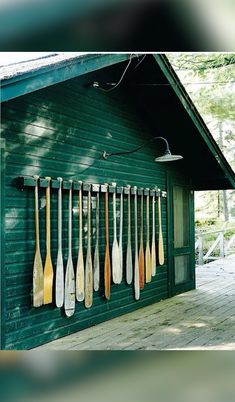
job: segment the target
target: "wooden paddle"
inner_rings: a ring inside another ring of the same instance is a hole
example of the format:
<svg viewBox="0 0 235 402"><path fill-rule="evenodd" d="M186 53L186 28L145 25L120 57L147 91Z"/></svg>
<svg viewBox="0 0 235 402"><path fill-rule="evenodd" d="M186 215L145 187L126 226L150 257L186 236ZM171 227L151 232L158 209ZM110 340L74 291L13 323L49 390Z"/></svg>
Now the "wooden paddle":
<svg viewBox="0 0 235 402"><path fill-rule="evenodd" d="M119 239L119 245L120 263L120 275L118 284L122 282L123 270L123 248L122 244L123 240L122 241L123 233L123 192L121 192L120 197L120 222Z"/></svg>
<svg viewBox="0 0 235 402"><path fill-rule="evenodd" d="M51 177L45 177L45 179L47 179L49 183L47 188L46 189L46 257L44 269L44 304L47 304L52 303L53 280L53 269L51 257L51 239L50 218L50 185Z"/></svg>
<svg viewBox="0 0 235 402"><path fill-rule="evenodd" d="M65 314L69 317L73 315L75 310L75 277L73 264L72 257L72 180L70 180L71 186L70 190L69 191L69 207L68 230L68 259L66 268L65 281L65 295L64 300Z"/></svg>
<svg viewBox="0 0 235 402"><path fill-rule="evenodd" d="M39 229L39 217L38 194L38 182L39 176L34 176L35 182L35 238L36 242L34 262L33 269L33 306L35 307L39 307L44 304L43 303L43 266L41 256L40 248Z"/></svg>
<svg viewBox="0 0 235 402"><path fill-rule="evenodd" d="M100 276L100 271L99 252L99 194L97 191L96 200L96 240L94 256L94 290L97 291L99 290Z"/></svg>
<svg viewBox="0 0 235 402"><path fill-rule="evenodd" d="M58 307L62 307L64 302L64 268L63 264L62 245L62 178L58 177L57 180L59 181L58 198L58 251L57 255L56 274L55 296L55 300L57 308Z"/></svg>
<svg viewBox="0 0 235 402"><path fill-rule="evenodd" d="M151 281L151 256L150 252L149 235L149 189L147 189L148 191L148 193L146 197L146 246L145 257L146 275L146 283L152 282Z"/></svg>
<svg viewBox="0 0 235 402"><path fill-rule="evenodd" d="M140 239L139 258L139 272L140 284L140 288L141 290L144 289L145 279L145 266L144 255L143 236L143 197L143 193L142 191L141 197L140 216Z"/></svg>
<svg viewBox="0 0 235 402"><path fill-rule="evenodd" d="M93 273L92 266L91 245L91 189L89 184L89 188L87 198L87 253L86 257L85 278L85 307L89 309L92 305L93 299Z"/></svg>
<svg viewBox="0 0 235 402"><path fill-rule="evenodd" d="M135 185L134 190L135 191L134 198L134 211L135 231L135 257L134 276L134 281L135 299L138 300L139 300L140 296L140 288L139 271L139 267L138 248L138 221L137 202L137 188Z"/></svg>
<svg viewBox="0 0 235 402"><path fill-rule="evenodd" d="M105 252L105 258L104 275L105 295L106 299L110 299L111 276L111 264L110 260L109 243L109 224L108 195L108 189L107 187L107 191L105 194L105 237L106 241Z"/></svg>
<svg viewBox="0 0 235 402"><path fill-rule="evenodd" d="M151 266L152 276L155 276L156 274L156 248L155 231L155 190L154 193L152 197L152 237L151 254Z"/></svg>
<svg viewBox="0 0 235 402"><path fill-rule="evenodd" d="M128 284L131 284L133 279L133 272L132 257L131 238L131 186L129 185L127 186L129 190L128 195L128 233L127 246L126 265L126 279Z"/></svg>
<svg viewBox="0 0 235 402"><path fill-rule="evenodd" d="M83 247L83 211L82 198L83 200L82 191L82 183L83 182L79 181L81 188L79 191L79 247L77 263L76 274L76 297L77 301L83 301L84 299L84 268Z"/></svg>
<svg viewBox="0 0 235 402"><path fill-rule="evenodd" d="M163 241L162 228L161 211L161 198L159 195L158 200L158 207L159 225L159 233L158 250L158 254L159 264L162 265L164 264L164 250Z"/></svg>
<svg viewBox="0 0 235 402"><path fill-rule="evenodd" d="M117 233L116 214L116 187L113 194L113 236L112 255L112 272L113 282L116 284L121 283L119 282L120 274L120 252L118 243L117 238ZM116 185L116 183L112 183L113 188L117 186Z"/></svg>

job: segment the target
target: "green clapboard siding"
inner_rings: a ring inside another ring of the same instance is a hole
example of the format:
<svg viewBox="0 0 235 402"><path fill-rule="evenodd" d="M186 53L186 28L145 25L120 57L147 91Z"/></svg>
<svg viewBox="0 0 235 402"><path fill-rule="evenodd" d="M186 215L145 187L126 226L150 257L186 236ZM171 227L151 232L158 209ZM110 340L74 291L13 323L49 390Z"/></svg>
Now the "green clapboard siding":
<svg viewBox="0 0 235 402"><path fill-rule="evenodd" d="M103 278L104 246L104 200L101 194L100 238L101 286L100 292L95 293L93 307L87 311L81 302L76 304L76 313L70 318L66 318L63 311L51 305L36 309L32 307L32 274L35 242L34 237L34 192L32 188L19 189L16 185L15 178L22 175L61 176L66 179L81 180L92 183L116 182L120 185L127 184L148 187L157 186L166 191L166 166L154 163L155 150L151 144L135 154L113 157L106 161L101 158L102 151L121 151L138 146L152 136L152 132L147 131L144 118L125 94L124 89L107 93L99 91L87 86L88 82L102 77L103 72L95 73L71 80L18 98L5 103L2 108L2 136L6 139L5 152L6 169L5 174L5 284L5 313L6 317L4 341L6 349L20 349L31 348L57 338L71 333L168 297L168 283L167 264L157 267L157 274L150 284L146 285L139 301L135 302L133 288L127 285L124 279L121 285L112 285L110 302L104 299ZM57 190L51 190L52 204L51 219L52 239L52 257L55 268L57 247ZM78 192L73 193L73 260L76 267L78 247ZM40 233L42 257L45 261L45 190L40 188ZM67 258L67 221L68 191L63 192L63 240L64 262ZM167 227L166 199L162 199L162 204L164 244L166 257ZM124 207L124 261L127 235L127 204L125 198ZM112 243L112 204L110 195L110 246ZM95 224L95 198L92 198L92 223ZM86 252L86 233L84 229L84 255ZM84 224L85 222L86 205L84 196ZM95 239L93 234L92 243L93 253Z"/></svg>

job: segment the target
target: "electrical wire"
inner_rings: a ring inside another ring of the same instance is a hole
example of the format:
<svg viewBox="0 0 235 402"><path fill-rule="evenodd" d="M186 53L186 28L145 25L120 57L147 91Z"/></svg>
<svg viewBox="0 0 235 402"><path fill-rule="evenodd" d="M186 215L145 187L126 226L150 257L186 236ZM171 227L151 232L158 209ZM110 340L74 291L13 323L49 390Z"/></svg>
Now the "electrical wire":
<svg viewBox="0 0 235 402"><path fill-rule="evenodd" d="M146 57L148 55L145 54L133 69L133 71L139 67Z"/></svg>
<svg viewBox="0 0 235 402"><path fill-rule="evenodd" d="M130 65L132 61L132 55L131 53L129 61L122 74L118 82L116 83L114 87L107 89L106 89L99 87L97 88L105 92L110 92L117 88L121 83Z"/></svg>

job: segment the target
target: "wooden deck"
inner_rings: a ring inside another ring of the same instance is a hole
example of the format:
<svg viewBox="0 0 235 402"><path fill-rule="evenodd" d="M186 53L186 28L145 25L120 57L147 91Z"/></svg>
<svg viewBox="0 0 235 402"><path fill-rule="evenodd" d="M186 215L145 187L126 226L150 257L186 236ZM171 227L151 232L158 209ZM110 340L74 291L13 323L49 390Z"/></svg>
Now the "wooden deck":
<svg viewBox="0 0 235 402"><path fill-rule="evenodd" d="M197 268L196 274L197 282L197 289L174 297L117 318L52 342L37 348L37 350L147 350L155 349L166 350L193 350L212 349L235 350L235 255L228 257Z"/></svg>

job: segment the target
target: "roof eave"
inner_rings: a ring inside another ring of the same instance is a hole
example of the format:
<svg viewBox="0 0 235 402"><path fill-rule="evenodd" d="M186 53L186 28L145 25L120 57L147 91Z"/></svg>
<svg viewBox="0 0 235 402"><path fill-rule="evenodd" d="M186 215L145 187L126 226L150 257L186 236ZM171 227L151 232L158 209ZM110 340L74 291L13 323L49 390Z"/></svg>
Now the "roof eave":
<svg viewBox="0 0 235 402"><path fill-rule="evenodd" d="M222 152L215 141L197 109L189 96L180 80L171 65L166 56L162 54L154 54L154 57L162 71L171 85L176 94L198 130L201 136L210 150L223 172L226 178L226 182L231 184L227 188L235 188L235 174L231 167L225 158ZM216 189L214 188L207 188L207 190L212 189Z"/></svg>

